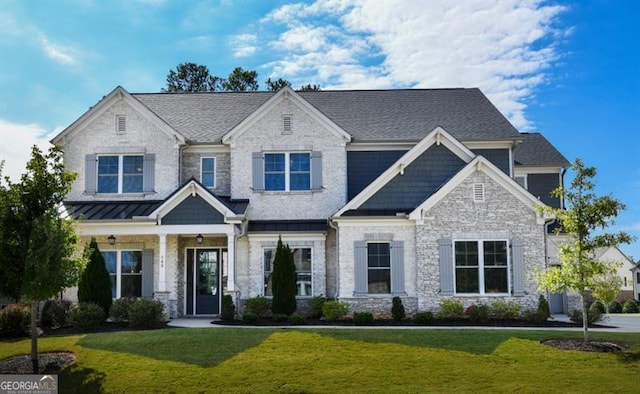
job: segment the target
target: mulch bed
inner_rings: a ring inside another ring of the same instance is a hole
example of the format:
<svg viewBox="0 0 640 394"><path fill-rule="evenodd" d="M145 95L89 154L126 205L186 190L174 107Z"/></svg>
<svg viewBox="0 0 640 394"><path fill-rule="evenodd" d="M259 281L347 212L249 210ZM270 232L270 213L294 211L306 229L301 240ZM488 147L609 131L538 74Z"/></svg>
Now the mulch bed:
<svg viewBox="0 0 640 394"><path fill-rule="evenodd" d="M571 338L557 338L553 339L549 339L541 341L542 344L553 347L557 349L566 350L613 353L614 352L622 352L630 347L626 344L621 342L606 340L591 340L585 343L583 339Z"/></svg>
<svg viewBox="0 0 640 394"><path fill-rule="evenodd" d="M38 354L39 374L54 374L67 367L75 363L76 357L74 353L68 352L47 352ZM30 355L21 355L2 359L0 361L0 374L32 374L33 372L31 357Z"/></svg>

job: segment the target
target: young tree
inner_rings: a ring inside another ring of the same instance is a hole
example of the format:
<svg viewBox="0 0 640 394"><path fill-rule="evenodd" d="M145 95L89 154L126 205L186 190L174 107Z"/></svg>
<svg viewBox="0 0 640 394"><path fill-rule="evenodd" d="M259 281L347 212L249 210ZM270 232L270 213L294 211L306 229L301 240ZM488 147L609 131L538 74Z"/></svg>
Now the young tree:
<svg viewBox="0 0 640 394"><path fill-rule="evenodd" d="M290 315L297 309L296 296L297 291L296 282L296 272L292 252L287 244L283 244L281 238L279 238L273 264L272 283L272 292L273 296L272 303L272 313Z"/></svg>
<svg viewBox="0 0 640 394"><path fill-rule="evenodd" d="M605 264L604 273L595 277L591 288L591 292L594 298L600 300L604 303L607 314L609 312L609 304L615 300L620 292L623 282L622 278L617 275L617 270L621 265L621 263Z"/></svg>
<svg viewBox="0 0 640 394"><path fill-rule="evenodd" d="M95 238L92 238L89 244L85 245L84 256L87 264L81 275L78 285L78 300L81 302L89 302L94 303L102 307L107 317L112 303L112 285L110 275L107 269L104 258L100 252Z"/></svg>
<svg viewBox="0 0 640 394"><path fill-rule="evenodd" d="M179 64L175 70L170 70L166 79L167 87L161 90L168 92L208 92L221 90L221 84L222 80L219 77L210 75L207 67L203 65L188 62Z"/></svg>
<svg viewBox="0 0 640 394"><path fill-rule="evenodd" d="M606 272L607 263L595 259L595 249L601 247L611 247L630 242L633 238L624 232L612 233L603 232L607 227L613 223L619 212L625 208L624 204L610 196L597 196L593 193L594 185L592 179L596 174L596 169L592 167L585 167L580 159L576 159L572 168L576 175L567 191L562 186L553 191L553 195L565 199L566 209L553 209L555 214L561 225L558 231L562 231L571 236L573 240L560 246L559 253L560 265L549 268L538 275L539 287L554 292L560 292L566 289L576 291L580 295L582 302L583 326L584 341L589 342L588 323L588 309L585 297L587 290L594 288L594 279Z"/></svg>
<svg viewBox="0 0 640 394"><path fill-rule="evenodd" d="M62 152L53 146L45 156L35 145L32 149L32 156L19 183L13 183L5 177L6 186L0 187L0 192L4 201L0 207L0 225L3 229L0 239L0 275L3 279L2 292L16 299L21 299L31 304L31 357L34 373L38 373L37 340L37 308L38 302L54 296L64 289L76 283L82 266L82 260L73 258L77 237L71 220L60 217L58 210L64 198L69 191L76 175L66 171L62 162Z"/></svg>
<svg viewBox="0 0 640 394"><path fill-rule="evenodd" d="M285 87L290 87L291 83L288 81L281 78L277 79L279 80L272 81L269 77L267 81L265 81L266 85L268 91L277 91Z"/></svg>
<svg viewBox="0 0 640 394"><path fill-rule="evenodd" d="M221 85L224 91L234 92L257 91L258 89L257 77L258 75L256 71L252 70L245 70L240 67L236 67L229 75L227 80L222 81Z"/></svg>

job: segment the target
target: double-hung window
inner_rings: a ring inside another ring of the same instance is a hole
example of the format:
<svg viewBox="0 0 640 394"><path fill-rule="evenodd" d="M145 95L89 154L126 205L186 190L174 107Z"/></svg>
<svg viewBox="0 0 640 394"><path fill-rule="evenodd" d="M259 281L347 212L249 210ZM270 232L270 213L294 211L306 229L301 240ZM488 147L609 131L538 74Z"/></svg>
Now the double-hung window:
<svg viewBox="0 0 640 394"><path fill-rule="evenodd" d="M264 189L270 191L303 191L311 189L311 156L309 152L301 153L286 152L284 153L264 153Z"/></svg>
<svg viewBox="0 0 640 394"><path fill-rule="evenodd" d="M391 262L390 243L367 243L367 277L368 293L391 293Z"/></svg>
<svg viewBox="0 0 640 394"><path fill-rule="evenodd" d="M140 155L103 155L98 156L97 181L97 193L141 193L143 190L143 170L144 156Z"/></svg>
<svg viewBox="0 0 640 394"><path fill-rule="evenodd" d="M297 296L312 296L312 248L291 248L296 271L296 278ZM276 248L264 248L264 296L273 296L272 278L273 268L273 264L276 252Z"/></svg>
<svg viewBox="0 0 640 394"><path fill-rule="evenodd" d="M215 158L211 157L202 157L201 160L201 183L206 187L211 188L215 188L215 168L216 164L215 162Z"/></svg>
<svg viewBox="0 0 640 394"><path fill-rule="evenodd" d="M112 298L131 297L142 297L142 251L122 251L102 251L101 253L105 260L106 266L111 277L112 287Z"/></svg>
<svg viewBox="0 0 640 394"><path fill-rule="evenodd" d="M474 294L509 293L509 271L508 244L506 240L491 240L469 241L465 240L454 242L455 266L455 290L457 294Z"/></svg>

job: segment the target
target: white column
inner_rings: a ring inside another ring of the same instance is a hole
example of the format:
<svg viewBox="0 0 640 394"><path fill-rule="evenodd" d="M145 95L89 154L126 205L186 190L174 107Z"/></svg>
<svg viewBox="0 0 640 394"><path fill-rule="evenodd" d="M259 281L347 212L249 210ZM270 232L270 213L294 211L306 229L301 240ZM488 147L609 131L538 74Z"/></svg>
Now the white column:
<svg viewBox="0 0 640 394"><path fill-rule="evenodd" d="M227 233L227 291L231 292L235 291L235 234L235 232Z"/></svg>
<svg viewBox="0 0 640 394"><path fill-rule="evenodd" d="M159 234L159 282L158 291L162 292L166 291L166 234Z"/></svg>

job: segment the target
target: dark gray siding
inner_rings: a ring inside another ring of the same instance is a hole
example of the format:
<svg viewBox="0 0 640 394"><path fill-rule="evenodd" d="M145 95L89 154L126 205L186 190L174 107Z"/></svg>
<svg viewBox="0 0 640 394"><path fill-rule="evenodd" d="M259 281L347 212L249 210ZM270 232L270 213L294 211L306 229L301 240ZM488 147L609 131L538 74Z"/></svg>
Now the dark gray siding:
<svg viewBox="0 0 640 394"><path fill-rule="evenodd" d="M396 212L407 212L412 210L437 190L449 179L465 166L465 162L443 145L433 145L406 168L403 175L398 174L380 190L359 208L366 210L396 210Z"/></svg>
<svg viewBox="0 0 640 394"><path fill-rule="evenodd" d="M220 224L224 223L224 216L199 196L196 195L188 197L170 212L162 218L162 224Z"/></svg>
<svg viewBox="0 0 640 394"><path fill-rule="evenodd" d="M554 208L560 208L560 198L551 195L551 192L559 186L559 174L528 174L527 180L527 184L529 192L538 198L544 203Z"/></svg>
<svg viewBox="0 0 640 394"><path fill-rule="evenodd" d="M348 198L349 201L360 192L402 156L407 151L349 151L347 155Z"/></svg>
<svg viewBox="0 0 640 394"><path fill-rule="evenodd" d="M510 170L509 149L473 149L472 151L478 155L481 155L487 159L493 164L495 165L506 174L510 177Z"/></svg>

